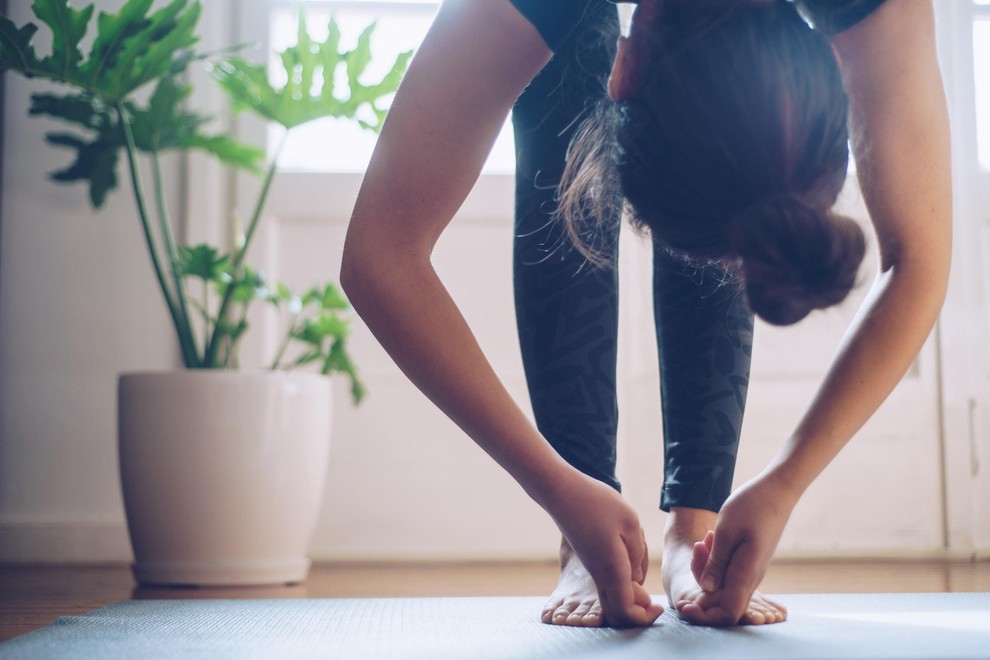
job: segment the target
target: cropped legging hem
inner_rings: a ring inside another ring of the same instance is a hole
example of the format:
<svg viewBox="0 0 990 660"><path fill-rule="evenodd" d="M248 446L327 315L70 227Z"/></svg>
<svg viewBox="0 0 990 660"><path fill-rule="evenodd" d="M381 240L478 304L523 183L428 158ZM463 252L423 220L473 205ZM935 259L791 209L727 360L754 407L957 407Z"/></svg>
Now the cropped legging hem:
<svg viewBox="0 0 990 660"><path fill-rule="evenodd" d="M666 485L661 489L660 509L668 513L672 507L679 507L701 509L718 512L730 494L723 489L676 487Z"/></svg>

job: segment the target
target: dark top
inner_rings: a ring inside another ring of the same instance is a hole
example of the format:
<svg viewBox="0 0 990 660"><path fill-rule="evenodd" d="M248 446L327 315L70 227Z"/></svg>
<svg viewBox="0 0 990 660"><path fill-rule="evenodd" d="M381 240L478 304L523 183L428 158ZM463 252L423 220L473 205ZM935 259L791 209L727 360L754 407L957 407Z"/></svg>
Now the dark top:
<svg viewBox="0 0 990 660"><path fill-rule="evenodd" d="M592 2L597 0L510 0L521 13L534 25L549 47L554 51L575 27ZM880 6L886 0L791 0L815 28L828 35L833 35L853 26ZM636 2L636 0L609 0L615 2Z"/></svg>

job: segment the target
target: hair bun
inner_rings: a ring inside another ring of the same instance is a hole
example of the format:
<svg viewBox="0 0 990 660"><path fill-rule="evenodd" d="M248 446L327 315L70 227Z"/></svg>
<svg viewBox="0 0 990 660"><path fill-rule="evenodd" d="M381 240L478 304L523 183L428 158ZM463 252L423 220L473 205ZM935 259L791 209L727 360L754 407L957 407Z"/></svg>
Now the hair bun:
<svg viewBox="0 0 990 660"><path fill-rule="evenodd" d="M746 293L751 309L764 320L775 325L788 325L801 321L811 310L826 308L843 301L853 287L865 250L865 238L859 226L852 219L809 206L798 196L791 194L769 195L732 218L730 234L733 252L741 259Z"/></svg>

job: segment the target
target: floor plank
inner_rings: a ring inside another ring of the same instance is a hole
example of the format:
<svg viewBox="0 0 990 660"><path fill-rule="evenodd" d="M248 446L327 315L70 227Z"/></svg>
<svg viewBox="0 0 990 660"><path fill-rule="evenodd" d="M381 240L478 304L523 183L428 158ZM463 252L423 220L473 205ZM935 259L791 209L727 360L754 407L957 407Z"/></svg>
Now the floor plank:
<svg viewBox="0 0 990 660"><path fill-rule="evenodd" d="M80 614L120 600L187 598L320 598L447 596L540 596L549 594L555 583L557 566L550 562L387 563L338 563L316 563L306 583L285 586L228 588L146 588L135 586L127 565L0 565L0 642L47 625L60 615ZM938 592L990 591L990 562L879 561L867 562L810 562L780 561L773 564L763 584L763 591L776 594L799 593ZM659 566L653 566L647 586L652 593L660 593Z"/></svg>

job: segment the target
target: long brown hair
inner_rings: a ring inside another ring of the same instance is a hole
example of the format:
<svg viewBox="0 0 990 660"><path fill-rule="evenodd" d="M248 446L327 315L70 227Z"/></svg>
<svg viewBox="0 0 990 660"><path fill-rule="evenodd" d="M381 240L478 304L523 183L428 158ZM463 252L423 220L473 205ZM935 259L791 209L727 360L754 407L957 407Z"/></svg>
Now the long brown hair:
<svg viewBox="0 0 990 660"><path fill-rule="evenodd" d="M866 247L863 233L855 222L830 211L844 183L848 164L847 98L828 39L811 29L788 1L664 0L654 21L634 23L635 92L620 104L607 103L585 122L572 142L559 193L558 211L572 240L593 264L607 263L596 237L602 235L597 218L615 218L614 204L624 204L633 225L649 233L654 241L692 260L719 262L740 275L750 307L764 320L779 325L794 324L813 310L843 301L853 285Z"/></svg>

